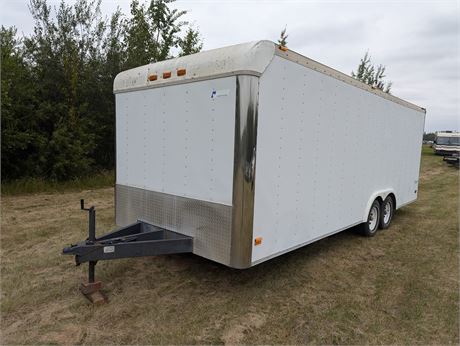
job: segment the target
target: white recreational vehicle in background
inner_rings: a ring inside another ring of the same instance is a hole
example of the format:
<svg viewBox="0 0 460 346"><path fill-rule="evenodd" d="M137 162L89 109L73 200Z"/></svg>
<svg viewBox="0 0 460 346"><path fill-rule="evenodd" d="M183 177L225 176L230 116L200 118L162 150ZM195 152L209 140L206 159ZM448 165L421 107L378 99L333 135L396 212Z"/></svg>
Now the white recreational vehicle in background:
<svg viewBox="0 0 460 346"><path fill-rule="evenodd" d="M452 131L439 131L441 132L436 132L436 136L434 142L432 146L435 152L435 154L440 155L449 156L454 154L458 154L460 151L460 133Z"/></svg>
<svg viewBox="0 0 460 346"><path fill-rule="evenodd" d="M395 210L416 200L425 114L424 109L364 84L344 74L269 41L258 41L203 52L143 66L120 73L113 82L116 104L116 223L122 228L96 238L94 207L85 208L83 199L80 207L89 212L88 239L64 249L64 254L75 255L76 264L89 263L89 282L81 285L81 291L94 302L101 302L100 283L94 281L96 261L131 257L190 252L234 268L247 268L358 224L365 235L372 236L381 228L389 227Z"/></svg>

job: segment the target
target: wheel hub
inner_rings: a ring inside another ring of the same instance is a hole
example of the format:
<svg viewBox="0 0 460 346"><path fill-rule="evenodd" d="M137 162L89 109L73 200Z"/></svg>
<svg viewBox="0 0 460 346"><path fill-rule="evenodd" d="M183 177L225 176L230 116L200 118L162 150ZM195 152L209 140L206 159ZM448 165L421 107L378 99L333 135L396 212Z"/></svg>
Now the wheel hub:
<svg viewBox="0 0 460 346"><path fill-rule="evenodd" d="M373 231L375 230L377 226L378 216L378 211L377 207L373 206L371 209L369 217L369 222L368 220L369 228L372 232Z"/></svg>
<svg viewBox="0 0 460 346"><path fill-rule="evenodd" d="M391 203L389 201L385 204L384 208L384 212L383 219L385 224L386 224L390 221L391 215Z"/></svg>

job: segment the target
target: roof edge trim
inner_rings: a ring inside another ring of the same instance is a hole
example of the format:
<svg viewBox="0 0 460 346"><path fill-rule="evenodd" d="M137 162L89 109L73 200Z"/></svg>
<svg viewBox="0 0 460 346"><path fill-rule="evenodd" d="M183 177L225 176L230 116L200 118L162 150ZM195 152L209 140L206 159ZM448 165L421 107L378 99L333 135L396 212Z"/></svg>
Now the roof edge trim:
<svg viewBox="0 0 460 346"><path fill-rule="evenodd" d="M384 92L378 88L374 88L365 83L358 80L344 73L327 66L300 54L290 50L283 51L277 48L275 54L276 55L326 75L330 76L343 82L354 86L401 105L426 114L426 109L392 95Z"/></svg>
<svg viewBox="0 0 460 346"><path fill-rule="evenodd" d="M113 92L117 93L183 83L200 80L209 79L213 79L219 76L242 74L261 75L270 63L275 55L275 44L270 41L256 41L200 52L195 54L184 56L149 64L121 72L115 77L113 88ZM175 72L179 70L186 70L185 74L179 75ZM149 80L149 76L153 74L158 76L153 80ZM161 78L165 72L169 72L167 78Z"/></svg>

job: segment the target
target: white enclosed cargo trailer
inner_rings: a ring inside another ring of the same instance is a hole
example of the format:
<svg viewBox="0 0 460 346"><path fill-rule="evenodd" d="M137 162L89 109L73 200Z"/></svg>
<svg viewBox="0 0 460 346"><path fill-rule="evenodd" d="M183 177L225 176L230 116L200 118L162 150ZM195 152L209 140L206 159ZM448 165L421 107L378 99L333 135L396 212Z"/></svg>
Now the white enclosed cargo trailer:
<svg viewBox="0 0 460 346"><path fill-rule="evenodd" d="M268 41L258 41L199 53L139 67L119 74L113 83L116 100L116 223L121 227L140 220L193 238L193 253L234 268L247 268L276 256L359 224L368 235L373 235L379 225L384 228L388 226L394 210L416 200L417 196L422 139L425 115L424 109L364 84L342 73Z"/></svg>
<svg viewBox="0 0 460 346"><path fill-rule="evenodd" d="M268 41L259 41L209 51L144 66L120 73L113 82L116 101L116 222L122 228L96 238L94 207L85 208L83 199L80 207L89 212L88 239L63 249L64 254L75 255L76 264L89 263L88 283L83 283L79 289L95 304L104 301L99 282L95 282L96 261L131 257L190 252L235 268L247 268L355 225L360 225L364 235L373 236L379 228L388 228L396 209L417 199L421 148L425 114L424 109L364 84L346 75Z"/></svg>

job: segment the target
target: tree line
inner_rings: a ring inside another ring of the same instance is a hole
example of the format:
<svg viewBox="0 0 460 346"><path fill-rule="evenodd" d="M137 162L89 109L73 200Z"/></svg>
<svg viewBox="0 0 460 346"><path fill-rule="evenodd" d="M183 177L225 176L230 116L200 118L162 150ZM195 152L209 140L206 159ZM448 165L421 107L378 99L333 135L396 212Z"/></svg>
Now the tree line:
<svg viewBox="0 0 460 346"><path fill-rule="evenodd" d="M177 56L191 54L202 50L202 41L199 32L182 19L187 11L173 9L170 3L175 0L151 0L147 2L131 1L129 15L124 15L119 9L108 17L103 17L100 7L100 0L78 0L71 6L62 1L57 7L52 7L44 0L31 0L29 6L34 22L33 34L26 36L19 36L16 28L2 26L0 32L1 58L1 160L3 181L25 177L43 177L48 179L63 180L92 174L100 170L113 169L115 160L114 137L114 97L112 91L113 80L120 71Z"/></svg>
<svg viewBox="0 0 460 346"><path fill-rule="evenodd" d="M434 141L436 137L436 133L432 132L424 132L423 136L423 140L428 141Z"/></svg>

